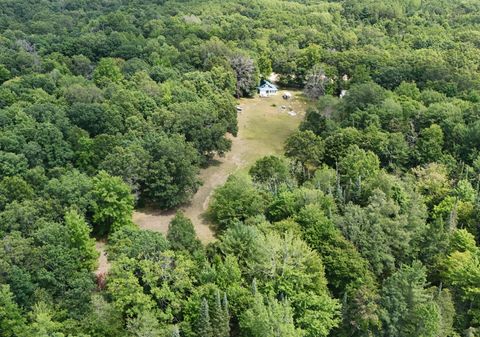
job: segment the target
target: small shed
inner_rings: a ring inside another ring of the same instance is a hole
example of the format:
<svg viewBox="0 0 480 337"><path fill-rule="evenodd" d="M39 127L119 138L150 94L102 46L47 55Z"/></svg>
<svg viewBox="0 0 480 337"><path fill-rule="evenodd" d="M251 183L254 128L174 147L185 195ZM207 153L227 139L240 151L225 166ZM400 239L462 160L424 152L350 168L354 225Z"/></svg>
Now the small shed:
<svg viewBox="0 0 480 337"><path fill-rule="evenodd" d="M271 96L277 94L278 90L278 89L275 85L270 82L266 80L262 80L259 87L257 87L258 92L261 97L266 97Z"/></svg>

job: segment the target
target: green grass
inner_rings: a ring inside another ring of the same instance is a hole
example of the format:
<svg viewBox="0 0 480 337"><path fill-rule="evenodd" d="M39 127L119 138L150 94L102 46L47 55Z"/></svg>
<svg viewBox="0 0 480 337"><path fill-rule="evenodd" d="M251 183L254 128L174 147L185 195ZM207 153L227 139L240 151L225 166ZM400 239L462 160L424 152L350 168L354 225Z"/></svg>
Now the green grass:
<svg viewBox="0 0 480 337"><path fill-rule="evenodd" d="M278 155L283 155L285 141L298 127L303 118L306 107L306 103L298 97L301 92L292 92L295 97L291 100L287 101L282 98L280 93L275 96L267 98L262 98L244 99L240 100L240 104L244 109L239 116L239 140L248 150L241 149L243 165L238 169L247 170L258 159L264 156L273 154ZM288 112L290 107L298 115L294 116L289 115ZM287 107L282 110L282 106Z"/></svg>
<svg viewBox="0 0 480 337"><path fill-rule="evenodd" d="M290 101L283 100L280 93L276 96L265 98L241 99L238 104L243 107L243 111L238 114L238 125L239 129L238 136L232 139L232 149L222 158L216 158L215 164L203 169L200 174L203 184L192 198L191 202L181 207L185 214L192 220L199 238L205 243L214 240L213 232L204 216L208 206L209 199L214 190L225 183L230 174L245 174L252 165L260 158L267 155L283 155L285 141L289 135L295 131L303 118L306 105L302 99L294 98ZM138 224L140 228L166 233L174 212L165 213L158 210L145 209L136 211L134 215L134 222ZM288 115L289 107L296 112L296 116ZM299 96L300 92L291 92L295 94Z"/></svg>

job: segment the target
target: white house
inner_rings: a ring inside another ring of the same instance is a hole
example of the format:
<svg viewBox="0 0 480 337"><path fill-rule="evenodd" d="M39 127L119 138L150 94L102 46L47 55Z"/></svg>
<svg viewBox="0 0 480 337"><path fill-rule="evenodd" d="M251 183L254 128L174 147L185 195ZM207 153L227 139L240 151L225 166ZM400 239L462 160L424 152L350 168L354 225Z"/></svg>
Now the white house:
<svg viewBox="0 0 480 337"><path fill-rule="evenodd" d="M277 94L278 90L278 89L275 85L270 82L266 80L262 80L259 87L257 87L258 92L261 98L262 97L266 97L271 96Z"/></svg>

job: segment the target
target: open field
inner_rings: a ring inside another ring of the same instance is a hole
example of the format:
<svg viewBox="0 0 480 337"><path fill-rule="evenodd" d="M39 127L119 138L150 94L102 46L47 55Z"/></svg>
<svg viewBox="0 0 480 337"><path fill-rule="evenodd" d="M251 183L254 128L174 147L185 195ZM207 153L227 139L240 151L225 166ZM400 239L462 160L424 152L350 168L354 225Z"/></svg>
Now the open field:
<svg viewBox="0 0 480 337"><path fill-rule="evenodd" d="M281 98L281 91L278 95L267 98L256 97L251 99L240 99L238 105L243 109L238 115L238 123L239 131L237 137L232 137L232 149L222 158L215 158L214 164L201 171L200 176L203 183L188 205L180 207L193 222L199 238L204 242L214 240L213 232L204 217L211 195L215 188L223 184L231 174L240 171L247 171L254 163L258 159L266 155L283 153L283 146L286 138L297 129L306 109L306 103L300 98L301 92L297 91L290 91L293 95L292 99L288 101ZM176 211L163 212L158 210L143 209L135 211L132 219L140 228L167 233L168 225Z"/></svg>

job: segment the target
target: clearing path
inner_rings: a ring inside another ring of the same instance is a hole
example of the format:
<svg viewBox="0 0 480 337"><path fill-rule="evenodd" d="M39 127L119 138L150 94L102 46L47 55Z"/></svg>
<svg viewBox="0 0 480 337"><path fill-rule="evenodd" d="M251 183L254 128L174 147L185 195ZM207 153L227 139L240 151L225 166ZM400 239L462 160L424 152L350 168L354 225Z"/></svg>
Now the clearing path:
<svg viewBox="0 0 480 337"><path fill-rule="evenodd" d="M180 207L192 221L195 227L197 235L202 242L208 242L214 239L213 232L204 217L211 196L216 187L223 185L231 173L248 169L258 159L264 156L274 154L283 154L283 146L287 137L297 129L306 109L306 103L299 98L301 91L289 91L293 94L290 100L283 100L281 91L275 96L266 98L240 99L238 103L242 110L238 114L238 137L232 137L232 149L222 158L216 158L214 164L201 171L200 178L203 184L192 198L189 204ZM170 222L176 211L163 211L147 209L134 211L133 220L140 228L166 233Z"/></svg>
<svg viewBox="0 0 480 337"><path fill-rule="evenodd" d="M103 240L97 240L95 246L96 249L99 254L98 265L96 270L95 273L97 280L97 285L101 288L104 286L105 278L111 266L109 262L108 262L106 250L106 241L102 239Z"/></svg>

